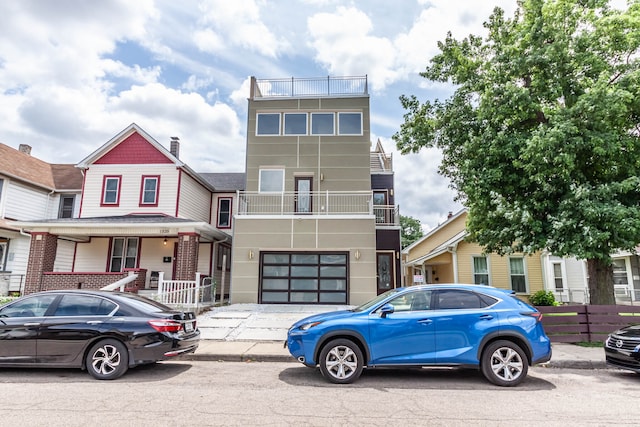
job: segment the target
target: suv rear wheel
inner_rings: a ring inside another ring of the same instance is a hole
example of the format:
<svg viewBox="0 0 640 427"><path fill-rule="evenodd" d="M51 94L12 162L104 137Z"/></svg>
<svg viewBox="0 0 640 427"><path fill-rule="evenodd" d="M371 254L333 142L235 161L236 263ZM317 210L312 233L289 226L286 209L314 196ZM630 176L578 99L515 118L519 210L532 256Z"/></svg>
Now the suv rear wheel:
<svg viewBox="0 0 640 427"><path fill-rule="evenodd" d="M528 370L528 362L525 354L521 347L511 341L501 340L489 344L485 349L482 356L481 365L481 369L484 376L492 383L501 386L515 386L522 382L526 377Z"/></svg>
<svg viewBox="0 0 640 427"><path fill-rule="evenodd" d="M348 339L336 339L326 344L320 353L320 358L319 362L322 375L332 383L343 384L353 383L360 375L363 369L363 357L362 352L356 343Z"/></svg>

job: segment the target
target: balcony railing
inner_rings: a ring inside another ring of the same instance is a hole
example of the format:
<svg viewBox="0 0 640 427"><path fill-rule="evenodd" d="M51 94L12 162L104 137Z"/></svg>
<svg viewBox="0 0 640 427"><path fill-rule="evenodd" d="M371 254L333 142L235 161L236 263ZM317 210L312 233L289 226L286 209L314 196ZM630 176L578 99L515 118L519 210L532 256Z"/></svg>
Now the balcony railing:
<svg viewBox="0 0 640 427"><path fill-rule="evenodd" d="M251 92L251 99L262 98L306 97L357 96L362 96L367 95L368 91L367 82L367 76L341 77L332 77L331 76L316 78L297 78L273 79L256 79L252 76Z"/></svg>
<svg viewBox="0 0 640 427"><path fill-rule="evenodd" d="M377 225L399 225L399 211L397 206L389 205L372 205L372 191L352 192L327 191L325 192L311 192L307 193L287 192L270 193L250 192L238 192L238 216L282 216L289 215L344 216L375 215Z"/></svg>

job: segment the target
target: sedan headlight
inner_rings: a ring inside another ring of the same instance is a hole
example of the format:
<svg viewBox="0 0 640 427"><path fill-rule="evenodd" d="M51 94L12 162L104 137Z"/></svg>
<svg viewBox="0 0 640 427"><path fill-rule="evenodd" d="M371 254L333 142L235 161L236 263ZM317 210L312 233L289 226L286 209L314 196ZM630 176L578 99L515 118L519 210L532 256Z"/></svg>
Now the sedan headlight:
<svg viewBox="0 0 640 427"><path fill-rule="evenodd" d="M307 323L301 326L300 325L300 330L306 331L309 329L318 325L323 322L317 321L313 322Z"/></svg>

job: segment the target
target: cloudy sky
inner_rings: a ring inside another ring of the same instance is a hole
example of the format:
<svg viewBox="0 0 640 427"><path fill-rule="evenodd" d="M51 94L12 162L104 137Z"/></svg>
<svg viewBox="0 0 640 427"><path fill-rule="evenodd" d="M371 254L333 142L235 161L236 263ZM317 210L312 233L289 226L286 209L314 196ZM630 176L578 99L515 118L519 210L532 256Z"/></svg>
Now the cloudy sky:
<svg viewBox="0 0 640 427"><path fill-rule="evenodd" d="M418 75L437 51L436 42L445 38L448 29L459 39L471 33L484 35L482 25L496 5L512 14L517 0L292 0L55 0L0 1L0 142L16 148L23 143L33 146L32 155L50 163L77 163L134 121L167 148L170 136L181 137L181 159L198 172L244 172L246 115L249 77L272 78L368 75L371 103L372 143L380 139L387 152L393 153L398 205L402 214L419 219L427 230L443 222L448 212L460 210L447 181L436 173L441 156L433 150L405 156L396 152L391 136L398 131L404 114L398 99L401 94L416 94L420 99L445 98L452 88L430 84Z"/></svg>

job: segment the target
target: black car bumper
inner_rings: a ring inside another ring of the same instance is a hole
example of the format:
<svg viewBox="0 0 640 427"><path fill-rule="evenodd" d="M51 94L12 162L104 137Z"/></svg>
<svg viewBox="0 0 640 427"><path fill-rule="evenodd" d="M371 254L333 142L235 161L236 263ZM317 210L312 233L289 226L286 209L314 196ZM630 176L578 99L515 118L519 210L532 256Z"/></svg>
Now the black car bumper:
<svg viewBox="0 0 640 427"><path fill-rule="evenodd" d="M640 372L640 352L621 350L609 347L605 347L605 352L606 362L609 366L621 369L630 370L636 372Z"/></svg>

